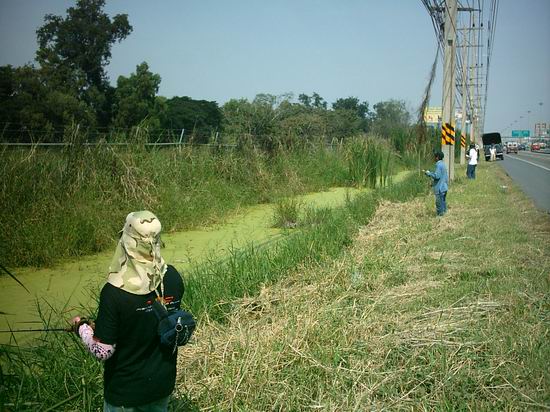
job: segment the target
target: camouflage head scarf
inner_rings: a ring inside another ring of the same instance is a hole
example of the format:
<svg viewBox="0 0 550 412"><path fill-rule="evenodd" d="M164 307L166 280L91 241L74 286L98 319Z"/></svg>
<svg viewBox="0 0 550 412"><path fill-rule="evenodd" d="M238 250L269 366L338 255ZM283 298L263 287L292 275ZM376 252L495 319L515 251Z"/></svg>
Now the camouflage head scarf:
<svg viewBox="0 0 550 412"><path fill-rule="evenodd" d="M142 295L148 294L159 286L166 271L167 267L160 253L160 241L161 223L155 215L148 211L141 211L128 214L122 233L109 269L108 282L114 286L133 294Z"/></svg>

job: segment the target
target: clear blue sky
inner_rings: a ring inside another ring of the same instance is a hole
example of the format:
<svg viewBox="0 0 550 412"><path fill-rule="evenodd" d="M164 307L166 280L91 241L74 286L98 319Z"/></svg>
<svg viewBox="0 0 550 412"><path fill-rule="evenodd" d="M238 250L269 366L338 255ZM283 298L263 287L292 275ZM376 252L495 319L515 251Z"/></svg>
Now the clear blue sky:
<svg viewBox="0 0 550 412"><path fill-rule="evenodd" d="M159 94L169 97L182 96L216 101L221 104L232 98L252 98L258 93L280 94L290 92L296 94L317 92L330 104L340 97L355 96L371 105L392 98L405 100L412 111L418 108L437 46L431 20L420 0L279 0L275 1L257 0L166 0L155 2L148 0L107 0L105 11L110 15L126 13L133 28L132 34L121 43L114 46L108 72L113 85L120 74L127 76L144 60L162 79ZM550 121L550 0L500 0L490 74L485 131L504 130L514 122L514 128L528 129L528 119L532 128L535 121ZM64 16L66 9L76 2L66 0L0 0L0 64L22 65L33 61L36 48L36 29L43 24L44 15L50 13ZM440 59L430 106L441 106L442 61Z"/></svg>

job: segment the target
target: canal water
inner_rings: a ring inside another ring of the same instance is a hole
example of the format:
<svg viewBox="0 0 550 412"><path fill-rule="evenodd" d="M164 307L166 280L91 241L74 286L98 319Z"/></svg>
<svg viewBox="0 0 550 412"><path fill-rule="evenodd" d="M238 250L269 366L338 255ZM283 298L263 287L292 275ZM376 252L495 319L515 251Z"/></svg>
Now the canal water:
<svg viewBox="0 0 550 412"><path fill-rule="evenodd" d="M34 329L43 327L40 312L49 317L48 321L51 327L65 327L67 318L82 313L82 307L88 307L104 283L115 245L111 250L96 255L86 256L48 268L28 268L14 269L13 273L30 290L30 294L8 276L0 276L0 286L4 297L0 306L0 330ZM161 236L166 246L162 250L163 257L167 263L172 264L183 273L195 265L223 258L232 250L272 240L281 236L281 230L272 228L274 204L262 204L243 209L222 224L198 230L174 233L165 233ZM296 198L305 206L313 208L336 207L344 204L347 197L354 197L361 190L350 188L334 188L324 192L308 194ZM37 333L15 333L18 344L29 342ZM0 344L16 343L11 333L0 333Z"/></svg>

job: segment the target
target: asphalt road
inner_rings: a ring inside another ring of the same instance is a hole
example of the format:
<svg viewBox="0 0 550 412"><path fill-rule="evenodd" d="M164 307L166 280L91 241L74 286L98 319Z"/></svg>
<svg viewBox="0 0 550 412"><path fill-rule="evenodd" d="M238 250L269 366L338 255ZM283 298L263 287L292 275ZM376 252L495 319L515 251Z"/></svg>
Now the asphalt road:
<svg viewBox="0 0 550 412"><path fill-rule="evenodd" d="M519 187L532 199L537 207L542 210L550 213L550 153L545 153L525 151L519 151L518 154L504 154L504 161L498 162Z"/></svg>

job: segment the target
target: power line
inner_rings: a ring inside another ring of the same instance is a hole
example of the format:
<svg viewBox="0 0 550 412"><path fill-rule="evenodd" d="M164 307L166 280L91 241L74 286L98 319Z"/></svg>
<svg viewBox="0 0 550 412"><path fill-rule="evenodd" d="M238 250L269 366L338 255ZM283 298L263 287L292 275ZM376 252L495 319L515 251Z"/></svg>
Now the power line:
<svg viewBox="0 0 550 412"><path fill-rule="evenodd" d="M463 41L461 47L479 48L479 53L475 53L475 57L470 64L477 73L476 77L484 80L480 82L476 81L473 85L476 94L470 97L470 93L463 93L458 82L455 86L457 90L457 98L467 99L468 111L477 117L480 130L483 130L487 102L490 66L492 53L494 46L497 17L498 19L499 0L468 0L458 3L458 11L466 11L475 15L474 22L478 21L479 28L474 23L462 24L462 27L468 27L464 32L461 40L458 34L461 30L457 29L459 19L465 14L460 12L456 23L450 20L457 35L457 42ZM446 0L420 0L430 15L440 52L444 49L444 17L449 8ZM455 59L456 63L455 68L457 78L461 78L465 64L468 66L468 62L463 61L462 54L457 47ZM466 31L473 32L472 40L466 40ZM487 33L487 43L483 42L485 33ZM485 23L485 16L489 17ZM488 11L486 5L489 1Z"/></svg>

